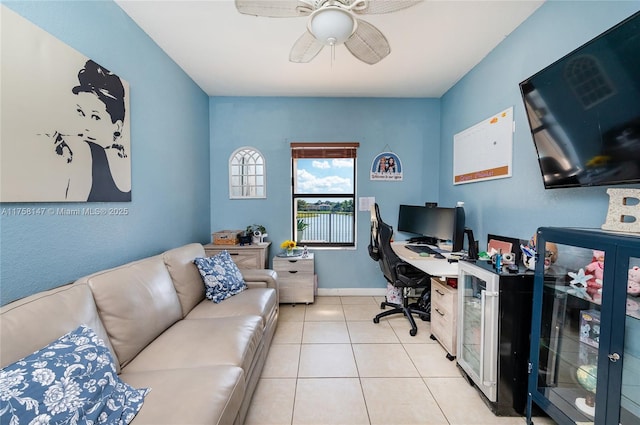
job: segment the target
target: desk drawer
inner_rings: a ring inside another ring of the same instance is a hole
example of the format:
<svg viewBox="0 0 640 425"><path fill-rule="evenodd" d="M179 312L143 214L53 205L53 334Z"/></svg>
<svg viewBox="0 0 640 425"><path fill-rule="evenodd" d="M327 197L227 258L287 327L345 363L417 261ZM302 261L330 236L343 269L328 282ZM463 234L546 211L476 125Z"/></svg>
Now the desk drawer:
<svg viewBox="0 0 640 425"><path fill-rule="evenodd" d="M204 246L206 256L213 256L225 250L227 250L235 264L241 269L264 269L266 266L266 257L269 245L260 245L238 246L240 245L230 246L209 244Z"/></svg>
<svg viewBox="0 0 640 425"><path fill-rule="evenodd" d="M436 334L436 327L440 332L437 333L444 334L450 334L453 328L454 320L452 314L432 305L431 315L432 319L431 326L432 324L432 332Z"/></svg>
<svg viewBox="0 0 640 425"><path fill-rule="evenodd" d="M273 262L273 268L279 275L283 275L299 273L314 273L314 264L313 260L305 259L297 259L275 258Z"/></svg>
<svg viewBox="0 0 640 425"><path fill-rule="evenodd" d="M278 273L279 299L279 303L310 303L314 302L315 288L315 278L313 274L304 272L292 274L285 273Z"/></svg>
<svg viewBox="0 0 640 425"><path fill-rule="evenodd" d="M432 300L432 308L438 308L442 313L452 314L454 309L454 303L457 301L454 297L455 294L449 291L442 285L433 285L431 293Z"/></svg>
<svg viewBox="0 0 640 425"><path fill-rule="evenodd" d="M260 263L260 257L254 253L240 252L236 252L229 250L229 253L232 259L235 263L240 269L259 269L264 267Z"/></svg>
<svg viewBox="0 0 640 425"><path fill-rule="evenodd" d="M432 334L448 352L452 356L456 356L457 330L457 290L448 286L442 281L432 277L431 284L431 328Z"/></svg>

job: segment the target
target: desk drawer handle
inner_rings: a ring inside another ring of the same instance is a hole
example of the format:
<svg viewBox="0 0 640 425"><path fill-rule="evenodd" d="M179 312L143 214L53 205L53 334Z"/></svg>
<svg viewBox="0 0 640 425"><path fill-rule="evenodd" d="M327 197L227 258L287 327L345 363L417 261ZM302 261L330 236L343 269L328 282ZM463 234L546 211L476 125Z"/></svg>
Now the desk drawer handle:
<svg viewBox="0 0 640 425"><path fill-rule="evenodd" d="M229 252L230 255L235 256L240 255L240 253L234 252Z"/></svg>
<svg viewBox="0 0 640 425"><path fill-rule="evenodd" d="M445 316L445 313L443 313L438 309L436 307L435 311L441 316Z"/></svg>
<svg viewBox="0 0 640 425"><path fill-rule="evenodd" d="M438 289L435 289L435 290L439 295L444 296L445 294Z"/></svg>
<svg viewBox="0 0 640 425"><path fill-rule="evenodd" d="M291 270L293 271L289 271L289 273L294 274L298 272L299 271Z"/></svg>
<svg viewBox="0 0 640 425"><path fill-rule="evenodd" d="M287 260L291 263L295 263L299 260Z"/></svg>

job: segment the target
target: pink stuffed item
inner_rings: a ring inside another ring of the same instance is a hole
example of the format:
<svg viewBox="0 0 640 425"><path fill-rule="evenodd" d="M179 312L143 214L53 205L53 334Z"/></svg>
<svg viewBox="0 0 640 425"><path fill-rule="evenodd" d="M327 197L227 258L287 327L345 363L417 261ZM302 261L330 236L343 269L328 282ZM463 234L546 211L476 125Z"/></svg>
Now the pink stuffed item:
<svg viewBox="0 0 640 425"><path fill-rule="evenodd" d="M594 250L592 262L585 267L585 271L593 277L587 282L587 287L586 292L595 300L600 299L604 272L604 251Z"/></svg>
<svg viewBox="0 0 640 425"><path fill-rule="evenodd" d="M628 275L627 294L634 296L640 296L640 267L635 266L629 269Z"/></svg>
<svg viewBox="0 0 640 425"><path fill-rule="evenodd" d="M386 301L390 303L398 304L402 305L402 298L401 289L395 287L389 283L387 285Z"/></svg>

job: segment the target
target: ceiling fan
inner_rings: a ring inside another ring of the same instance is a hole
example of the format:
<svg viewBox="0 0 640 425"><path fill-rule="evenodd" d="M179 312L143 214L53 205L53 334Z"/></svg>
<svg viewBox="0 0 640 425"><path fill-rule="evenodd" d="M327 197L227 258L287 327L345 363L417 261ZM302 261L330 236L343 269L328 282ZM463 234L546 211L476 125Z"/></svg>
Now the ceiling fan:
<svg viewBox="0 0 640 425"><path fill-rule="evenodd" d="M235 0L236 8L240 13L257 16L282 18L308 16L307 30L294 44L290 52L289 61L297 63L308 63L327 45L334 49L336 45L344 43L347 49L358 59L368 64L375 64L388 55L391 50L387 40L380 30L371 24L356 17L360 15L389 13L416 5L423 0Z"/></svg>

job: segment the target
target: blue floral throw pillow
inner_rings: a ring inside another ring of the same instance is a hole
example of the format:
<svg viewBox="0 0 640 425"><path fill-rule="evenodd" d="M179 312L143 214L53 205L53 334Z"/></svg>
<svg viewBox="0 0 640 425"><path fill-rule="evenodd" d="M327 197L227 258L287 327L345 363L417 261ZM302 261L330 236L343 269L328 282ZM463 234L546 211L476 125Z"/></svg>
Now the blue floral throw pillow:
<svg viewBox="0 0 640 425"><path fill-rule="evenodd" d="M12 425L79 424L129 424L141 408L149 389L136 389L121 381L117 375L111 354L103 342L93 330L83 325L40 350L0 370L0 423Z"/></svg>
<svg viewBox="0 0 640 425"><path fill-rule="evenodd" d="M206 298L216 303L218 303L228 298L241 292L247 288L246 284L240 271L237 266L233 261L228 251L225 250L212 257L202 258L196 258L194 261L203 279L206 290Z"/></svg>

